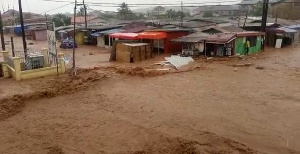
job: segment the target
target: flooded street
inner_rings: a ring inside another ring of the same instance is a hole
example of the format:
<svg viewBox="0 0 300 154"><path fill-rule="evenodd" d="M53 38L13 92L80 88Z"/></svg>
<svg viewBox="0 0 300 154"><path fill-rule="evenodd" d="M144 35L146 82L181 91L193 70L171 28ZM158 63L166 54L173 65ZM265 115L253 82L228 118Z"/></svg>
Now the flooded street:
<svg viewBox="0 0 300 154"><path fill-rule="evenodd" d="M8 79L0 79L0 87L8 84L15 88L0 97L3 98L21 93L20 101L24 100L23 105L18 105L18 112L0 119L0 153L41 153L62 152L70 154L83 153L203 153L268 153L273 154L300 153L300 44L279 50L270 48L258 55L251 55L244 60L238 59L208 62L199 59L190 66L200 66L204 68L180 73L172 73L151 77L130 76L114 72L111 68L96 70L92 70L93 74L85 72L74 83L70 81L58 82L61 87L52 91L60 91L54 94L43 93L44 96L23 97L28 93L42 91L44 85L51 84L48 78L18 82ZM79 68L86 64L90 67L95 64L99 65L99 58L90 58L87 51L86 57L78 61ZM231 64L252 63L251 67L232 67ZM95 73L106 77L95 78ZM104 57L110 54L99 51ZM141 64L137 63L130 65L133 67ZM0 114L7 114L4 109Z"/></svg>

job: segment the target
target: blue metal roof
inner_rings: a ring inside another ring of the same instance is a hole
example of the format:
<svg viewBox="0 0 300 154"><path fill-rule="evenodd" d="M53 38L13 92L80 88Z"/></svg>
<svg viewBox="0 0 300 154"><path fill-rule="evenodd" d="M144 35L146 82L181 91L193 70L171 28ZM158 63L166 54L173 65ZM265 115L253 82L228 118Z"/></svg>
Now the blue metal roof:
<svg viewBox="0 0 300 154"><path fill-rule="evenodd" d="M286 28L293 29L298 29L296 30L300 29L300 25L289 25L291 26L286 26Z"/></svg>
<svg viewBox="0 0 300 154"><path fill-rule="evenodd" d="M296 30L284 27L279 27L281 28L277 28L277 29L285 32L286 33L297 33L297 31Z"/></svg>
<svg viewBox="0 0 300 154"><path fill-rule="evenodd" d="M108 35L114 33L116 33L124 30L120 29L112 29L110 30L103 31L92 33L91 36L97 37L101 35Z"/></svg>

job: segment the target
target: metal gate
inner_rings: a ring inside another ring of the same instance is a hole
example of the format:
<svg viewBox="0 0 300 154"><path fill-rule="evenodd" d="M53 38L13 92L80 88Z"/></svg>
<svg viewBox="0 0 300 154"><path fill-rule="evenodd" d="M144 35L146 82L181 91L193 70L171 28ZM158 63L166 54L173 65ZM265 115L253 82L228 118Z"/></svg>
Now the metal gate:
<svg viewBox="0 0 300 154"><path fill-rule="evenodd" d="M50 66L56 66L58 62L57 59L58 58L56 54L56 53L49 52L49 62Z"/></svg>

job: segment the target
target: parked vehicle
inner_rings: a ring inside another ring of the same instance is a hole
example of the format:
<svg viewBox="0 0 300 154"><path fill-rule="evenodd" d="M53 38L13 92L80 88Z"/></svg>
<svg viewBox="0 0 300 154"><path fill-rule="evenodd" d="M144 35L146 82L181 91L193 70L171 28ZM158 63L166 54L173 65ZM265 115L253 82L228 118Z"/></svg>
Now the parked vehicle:
<svg viewBox="0 0 300 154"><path fill-rule="evenodd" d="M74 41L70 39L66 39L64 40L63 40L60 46L60 48L68 49L73 48L74 42ZM77 48L77 44L75 42L75 48Z"/></svg>

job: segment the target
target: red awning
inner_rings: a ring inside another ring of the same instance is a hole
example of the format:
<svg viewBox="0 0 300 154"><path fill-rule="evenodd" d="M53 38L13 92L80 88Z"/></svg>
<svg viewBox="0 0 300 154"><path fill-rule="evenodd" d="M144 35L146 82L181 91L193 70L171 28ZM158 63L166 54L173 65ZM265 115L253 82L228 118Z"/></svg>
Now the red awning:
<svg viewBox="0 0 300 154"><path fill-rule="evenodd" d="M139 39L163 39L167 37L167 33L165 32L141 32L143 33L139 33L138 36Z"/></svg>
<svg viewBox="0 0 300 154"><path fill-rule="evenodd" d="M138 39L138 34L136 33L112 33L114 34L110 34L109 37L122 39L133 40L138 40L139 38Z"/></svg>

